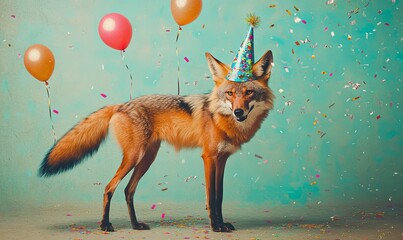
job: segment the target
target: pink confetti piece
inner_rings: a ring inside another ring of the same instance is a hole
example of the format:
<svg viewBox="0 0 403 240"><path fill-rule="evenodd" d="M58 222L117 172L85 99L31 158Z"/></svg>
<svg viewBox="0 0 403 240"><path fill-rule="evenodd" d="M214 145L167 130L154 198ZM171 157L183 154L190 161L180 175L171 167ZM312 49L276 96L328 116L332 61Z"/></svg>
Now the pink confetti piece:
<svg viewBox="0 0 403 240"><path fill-rule="evenodd" d="M162 213L161 216L162 219L166 218L165 217L165 213Z"/></svg>
<svg viewBox="0 0 403 240"><path fill-rule="evenodd" d="M333 73L329 73L329 76L332 77L333 75Z"/></svg>
<svg viewBox="0 0 403 240"><path fill-rule="evenodd" d="M324 31L328 31L328 27L325 27Z"/></svg>
<svg viewBox="0 0 403 240"><path fill-rule="evenodd" d="M186 57L184 57L184 60L187 62L189 62L189 59Z"/></svg>
<svg viewBox="0 0 403 240"><path fill-rule="evenodd" d="M58 114L59 114L59 111L55 109L54 108L53 113Z"/></svg>
<svg viewBox="0 0 403 240"><path fill-rule="evenodd" d="M307 24L306 20L304 20L300 21L304 24Z"/></svg>
<svg viewBox="0 0 403 240"><path fill-rule="evenodd" d="M315 174L316 178L320 178L320 174L316 174L316 176Z"/></svg>
<svg viewBox="0 0 403 240"><path fill-rule="evenodd" d="M156 204L153 204L151 207L152 211L153 210L156 208Z"/></svg>
<svg viewBox="0 0 403 240"><path fill-rule="evenodd" d="M104 98L108 97L107 96L107 95L103 93L99 94Z"/></svg>
<svg viewBox="0 0 403 240"><path fill-rule="evenodd" d="M18 58L21 58L21 53L18 53Z"/></svg>
<svg viewBox="0 0 403 240"><path fill-rule="evenodd" d="M169 32L170 32L170 29L167 29L164 31Z"/></svg>
<svg viewBox="0 0 403 240"><path fill-rule="evenodd" d="M262 163L267 164L268 162L268 160L264 160L264 162Z"/></svg>
<svg viewBox="0 0 403 240"><path fill-rule="evenodd" d="M70 214L66 214L66 216L72 216L72 214L68 213Z"/></svg>
<svg viewBox="0 0 403 240"><path fill-rule="evenodd" d="M375 118L378 120L382 117L379 115Z"/></svg>
<svg viewBox="0 0 403 240"><path fill-rule="evenodd" d="M17 18L16 17L14 14L10 16L13 18Z"/></svg>

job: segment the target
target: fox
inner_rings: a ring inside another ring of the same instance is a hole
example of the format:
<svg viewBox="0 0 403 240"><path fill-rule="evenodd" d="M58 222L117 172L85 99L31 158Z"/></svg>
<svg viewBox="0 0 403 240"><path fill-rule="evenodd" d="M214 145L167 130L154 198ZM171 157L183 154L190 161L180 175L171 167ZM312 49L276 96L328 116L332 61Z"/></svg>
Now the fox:
<svg viewBox="0 0 403 240"><path fill-rule="evenodd" d="M122 161L115 174L105 188L103 196L103 212L100 226L101 230L111 232L115 231L109 219L111 200L118 185L127 174L133 170L131 177L124 191L132 228L138 230L147 230L151 228L145 223L137 220L133 201L135 192L139 182L156 158L161 142L167 142L177 150L185 148L201 148L204 165L206 199L206 203L211 229L215 232L230 232L236 229L231 223L224 222L222 210L224 169L228 158L250 140L260 128L263 122L273 108L274 95L268 84L273 64L273 52L269 50L252 66L253 81L241 82L229 81L225 78L230 69L229 65L222 63L206 51L205 56L215 85L210 93L184 96L176 95L144 95L122 104L106 106L86 117L72 128L53 145L44 158L39 168L38 176L47 177L59 174L71 169L96 152L108 134L109 128L112 128L117 141L121 148L123 155Z"/></svg>

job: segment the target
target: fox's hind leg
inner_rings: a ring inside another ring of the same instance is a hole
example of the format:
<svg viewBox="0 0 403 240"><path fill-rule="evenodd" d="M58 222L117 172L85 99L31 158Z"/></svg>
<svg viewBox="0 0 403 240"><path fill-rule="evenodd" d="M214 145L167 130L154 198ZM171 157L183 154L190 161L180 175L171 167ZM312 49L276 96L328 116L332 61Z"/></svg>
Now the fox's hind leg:
<svg viewBox="0 0 403 240"><path fill-rule="evenodd" d="M110 205L112 197L116 189L116 188L122 179L126 176L128 172L132 170L135 164L134 163L134 162L129 161L131 160L129 156L124 156L122 162L115 175L109 183L105 188L103 206L103 215L100 227L101 227L101 230L111 232L115 231L112 225L109 220Z"/></svg>
<svg viewBox="0 0 403 240"><path fill-rule="evenodd" d="M145 156L146 150L146 145L149 134L146 128L138 127L138 124L135 119L130 118L126 113L117 113L112 117L111 121L117 140L123 151L123 160L115 175L105 188L103 209L103 218L100 226L103 231L115 231L109 220L110 204L113 195L119 183L140 161Z"/></svg>
<svg viewBox="0 0 403 240"><path fill-rule="evenodd" d="M136 216L133 201L133 197L137 187L139 181L142 177L147 171L155 159L160 146L160 141L150 144L147 148L146 152L144 156L138 163L135 167L131 178L125 190L126 200L131 221L133 229L142 230L150 230L149 226L142 222L138 222Z"/></svg>

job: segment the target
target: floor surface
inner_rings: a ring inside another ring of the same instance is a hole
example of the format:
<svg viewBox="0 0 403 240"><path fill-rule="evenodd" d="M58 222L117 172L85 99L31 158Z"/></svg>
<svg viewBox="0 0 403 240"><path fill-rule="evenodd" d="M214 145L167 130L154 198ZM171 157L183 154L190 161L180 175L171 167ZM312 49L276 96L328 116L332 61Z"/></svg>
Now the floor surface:
<svg viewBox="0 0 403 240"><path fill-rule="evenodd" d="M363 209L352 207L342 209L316 206L286 206L270 208L234 205L225 205L225 211L226 221L233 223L237 230L230 233L216 233L210 230L207 213L202 206L191 206L183 204L153 204L149 206L139 206L137 210L138 218L150 225L151 230L145 231L131 230L128 213L124 204L114 203L111 210L111 220L116 232L108 233L100 230L99 223L102 207L98 205L62 206L55 206L45 209L34 208L27 210L21 209L0 212L0 239L69 239L73 240L96 239L211 239L240 239L244 240L273 239L327 239L332 240L343 239L376 240L380 239L391 240L403 240L403 210L394 206L374 207Z"/></svg>

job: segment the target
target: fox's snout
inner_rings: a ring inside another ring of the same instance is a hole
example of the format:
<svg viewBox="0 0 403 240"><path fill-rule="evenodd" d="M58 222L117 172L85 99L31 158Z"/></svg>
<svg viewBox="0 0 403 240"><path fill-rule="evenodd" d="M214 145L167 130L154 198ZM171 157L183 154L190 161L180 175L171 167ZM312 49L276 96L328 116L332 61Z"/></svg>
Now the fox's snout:
<svg viewBox="0 0 403 240"><path fill-rule="evenodd" d="M237 121L241 122L245 120L246 120L247 117L248 116L243 114L245 113L243 109L238 108L234 110L233 113L235 116Z"/></svg>
<svg viewBox="0 0 403 240"><path fill-rule="evenodd" d="M234 115L239 118L240 116L241 118L244 114L244 110L242 109L238 108L234 110Z"/></svg>

